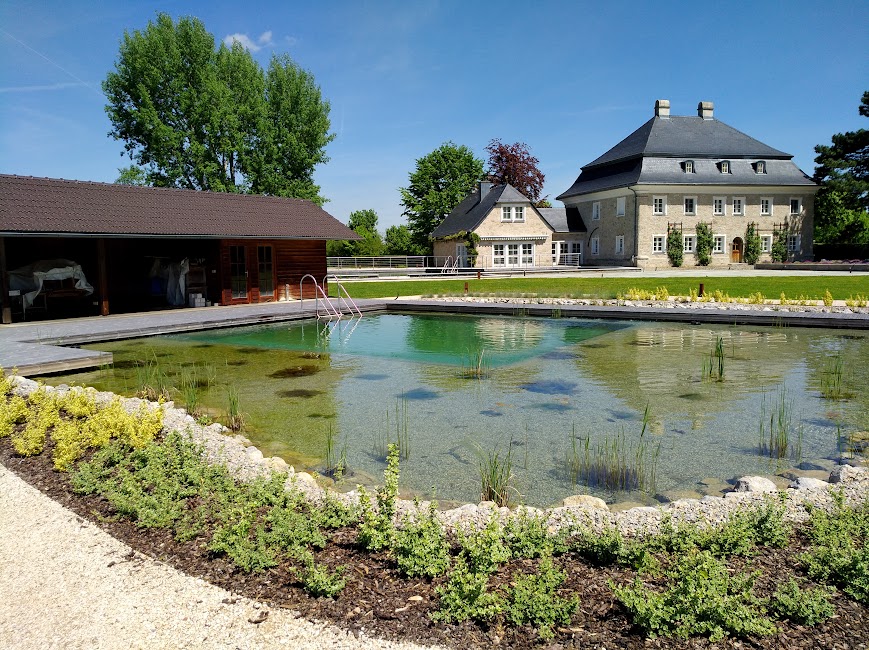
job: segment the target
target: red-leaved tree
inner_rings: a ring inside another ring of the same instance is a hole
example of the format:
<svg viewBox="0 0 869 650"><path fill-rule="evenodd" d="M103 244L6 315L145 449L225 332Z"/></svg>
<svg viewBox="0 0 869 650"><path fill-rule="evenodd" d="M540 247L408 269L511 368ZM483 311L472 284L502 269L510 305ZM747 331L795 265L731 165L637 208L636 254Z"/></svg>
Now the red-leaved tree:
<svg viewBox="0 0 869 650"><path fill-rule="evenodd" d="M496 184L508 183L517 189L534 203L540 202L544 183L544 175L537 167L539 160L531 154L527 145L523 143L504 144L498 139L494 139L487 145L486 150L489 154L488 167L489 180Z"/></svg>

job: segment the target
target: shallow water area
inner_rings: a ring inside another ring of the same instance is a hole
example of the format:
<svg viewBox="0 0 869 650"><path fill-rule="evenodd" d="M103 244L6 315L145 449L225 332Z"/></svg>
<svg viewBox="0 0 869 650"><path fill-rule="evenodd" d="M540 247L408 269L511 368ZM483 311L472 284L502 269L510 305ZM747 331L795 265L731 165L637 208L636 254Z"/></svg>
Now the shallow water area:
<svg viewBox="0 0 869 650"><path fill-rule="evenodd" d="M267 455L279 455L298 468L327 471L327 457L346 466L343 488L380 480L388 441L402 441L402 489L426 497L459 501L480 500L480 459L494 456L511 463L516 501L538 506L551 505L572 494L590 493L610 501L643 502L720 489L721 481L748 474L773 474L796 467L827 469L849 452L848 436L869 429L869 399L862 387L869 385L869 340L866 332L557 319L385 314L329 323L313 322L216 330L88 346L114 353L114 367L50 378L50 383L78 383L132 395L157 367L179 407L186 403L182 383L198 385L198 398L208 415L220 421L227 409L229 388L235 389L247 426L244 433ZM782 407L790 419L784 459L760 453L760 428ZM833 359L841 359L840 381L851 388L847 399L822 399L821 392L836 374ZM723 371L719 376L714 351L722 350Z"/></svg>

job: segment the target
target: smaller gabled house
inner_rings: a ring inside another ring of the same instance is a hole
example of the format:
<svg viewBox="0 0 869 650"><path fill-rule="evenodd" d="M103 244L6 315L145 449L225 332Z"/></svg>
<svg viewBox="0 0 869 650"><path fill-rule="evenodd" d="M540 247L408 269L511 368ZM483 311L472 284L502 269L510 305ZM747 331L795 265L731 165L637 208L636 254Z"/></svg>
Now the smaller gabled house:
<svg viewBox="0 0 869 650"><path fill-rule="evenodd" d="M440 265L494 269L544 267L563 265L578 265L583 263L583 240L586 230L578 211L573 208L536 208L531 201L510 184L498 185L481 181L474 189L444 220L432 233L434 254Z"/></svg>

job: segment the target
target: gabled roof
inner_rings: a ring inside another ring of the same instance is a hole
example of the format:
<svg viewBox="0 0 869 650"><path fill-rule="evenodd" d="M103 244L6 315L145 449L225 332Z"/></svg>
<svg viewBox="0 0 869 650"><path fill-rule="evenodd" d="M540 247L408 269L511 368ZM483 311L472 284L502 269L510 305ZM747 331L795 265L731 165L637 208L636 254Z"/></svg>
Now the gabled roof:
<svg viewBox="0 0 869 650"><path fill-rule="evenodd" d="M10 175L0 175L0 234L36 234L165 237L302 239L334 240L359 239L358 235L314 203L306 200L258 195L246 195L178 189L148 187Z"/></svg>
<svg viewBox="0 0 869 650"><path fill-rule="evenodd" d="M716 119L688 116L659 117L655 116L604 154L582 168L579 177L569 189L557 197L558 199L639 184L710 185L768 185L815 186L814 182L792 162L792 155L773 148ZM759 160L766 160L766 174L756 174L751 164ZM722 174L718 165L721 160L730 160L731 174ZM694 161L694 173L685 173L682 163L686 160Z"/></svg>
<svg viewBox="0 0 869 650"><path fill-rule="evenodd" d="M514 187L508 184L492 186L485 196L480 199L480 185L478 185L460 202L432 233L432 238L436 239L454 235L462 231L471 232L477 228L496 205L500 203L530 203L529 199Z"/></svg>

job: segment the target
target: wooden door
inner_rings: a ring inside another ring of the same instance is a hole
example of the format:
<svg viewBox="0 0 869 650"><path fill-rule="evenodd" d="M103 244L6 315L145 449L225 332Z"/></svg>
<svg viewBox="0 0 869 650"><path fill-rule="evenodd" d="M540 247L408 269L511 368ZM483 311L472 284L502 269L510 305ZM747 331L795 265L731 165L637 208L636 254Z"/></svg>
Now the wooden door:
<svg viewBox="0 0 869 650"><path fill-rule="evenodd" d="M236 302L247 302L250 290L249 283L249 276L247 268L247 262L246 247L243 245L229 245L231 301Z"/></svg>

